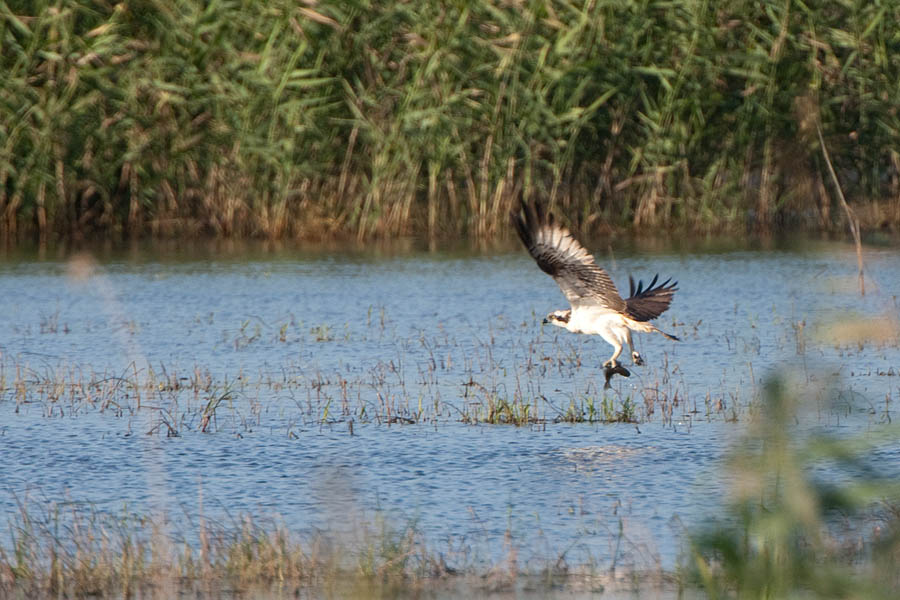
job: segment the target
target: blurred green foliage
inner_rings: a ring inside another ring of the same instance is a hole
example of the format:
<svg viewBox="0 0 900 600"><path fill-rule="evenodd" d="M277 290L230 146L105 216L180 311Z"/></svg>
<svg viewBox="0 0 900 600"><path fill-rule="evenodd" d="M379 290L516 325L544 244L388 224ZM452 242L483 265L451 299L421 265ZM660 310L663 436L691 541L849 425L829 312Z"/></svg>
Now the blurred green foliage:
<svg viewBox="0 0 900 600"><path fill-rule="evenodd" d="M900 482L897 478L897 465L880 457L892 457L896 451L897 429L893 425L854 434L831 429L829 433L802 431L795 425L804 405L786 393L782 380L772 379L767 386L763 411L741 444L736 447L728 473L733 482L733 495L724 519L710 525L694 537L692 573L710 598L772 599L791 598L897 598L900 588L896 565L900 555Z"/></svg>

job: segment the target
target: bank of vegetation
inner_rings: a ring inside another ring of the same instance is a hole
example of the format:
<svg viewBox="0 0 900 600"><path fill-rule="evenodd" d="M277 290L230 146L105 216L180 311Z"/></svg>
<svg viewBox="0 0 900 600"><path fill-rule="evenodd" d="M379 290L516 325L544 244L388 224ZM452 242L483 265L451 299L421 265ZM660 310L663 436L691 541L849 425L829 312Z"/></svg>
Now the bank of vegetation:
<svg viewBox="0 0 900 600"><path fill-rule="evenodd" d="M801 2L797 0L725 1L510 0L503 2L252 0L3 0L0 7L0 232L6 239L203 234L219 236L299 237L425 235L485 238L507 230L507 210L518 194L551 199L580 227L674 227L696 230L790 227L839 228L846 216L840 207L817 128L853 210L866 228L900 225L900 4L889 1Z"/></svg>

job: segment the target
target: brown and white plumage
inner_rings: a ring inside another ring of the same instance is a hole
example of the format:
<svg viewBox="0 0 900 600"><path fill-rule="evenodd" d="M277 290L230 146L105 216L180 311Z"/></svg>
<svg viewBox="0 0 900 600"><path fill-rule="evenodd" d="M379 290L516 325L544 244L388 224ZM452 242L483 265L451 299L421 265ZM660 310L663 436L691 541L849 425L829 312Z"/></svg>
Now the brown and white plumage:
<svg viewBox="0 0 900 600"><path fill-rule="evenodd" d="M649 323L668 309L678 285L670 279L658 284L658 274L647 286L630 278L630 295L624 300L606 271L597 264L594 258L574 237L566 228L556 223L552 214L546 213L540 204L528 204L523 201L521 207L511 213L511 220L524 244L541 269L553 277L571 305L571 309L553 312L544 320L577 333L599 334L615 347L614 355L604 365L615 369L623 343L629 344L635 364L642 364L642 357L633 349L631 330L645 332L657 332L670 339L677 340L675 336L665 333Z"/></svg>
<svg viewBox="0 0 900 600"><path fill-rule="evenodd" d="M603 306L616 311L624 311L627 307L606 271L596 264L593 256L584 249L568 230L556 224L552 213L545 214L540 204L532 205L523 202L521 211L511 213L513 223L526 247L541 269L553 277L572 306L592 304Z"/></svg>

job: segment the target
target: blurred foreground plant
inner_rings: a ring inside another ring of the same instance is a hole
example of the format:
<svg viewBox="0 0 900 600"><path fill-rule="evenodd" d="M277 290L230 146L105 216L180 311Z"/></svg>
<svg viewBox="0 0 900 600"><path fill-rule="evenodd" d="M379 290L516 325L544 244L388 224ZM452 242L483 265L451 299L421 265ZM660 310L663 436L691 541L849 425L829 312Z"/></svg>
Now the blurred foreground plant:
<svg viewBox="0 0 900 600"><path fill-rule="evenodd" d="M895 451L897 430L894 426L843 437L836 434L804 433L797 426L801 402L787 394L783 380L773 379L766 385L764 410L732 457L733 495L726 521L717 523L693 538L693 573L710 598L896 598L900 588L895 566L900 553L900 482L896 478L896 463L893 469L878 457L894 455L884 449L892 444Z"/></svg>

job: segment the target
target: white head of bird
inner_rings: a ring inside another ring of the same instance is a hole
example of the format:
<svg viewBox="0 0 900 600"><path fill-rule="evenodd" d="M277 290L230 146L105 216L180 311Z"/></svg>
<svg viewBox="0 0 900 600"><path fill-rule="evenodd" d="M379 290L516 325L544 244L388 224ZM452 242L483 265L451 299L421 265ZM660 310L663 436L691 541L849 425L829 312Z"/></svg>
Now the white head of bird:
<svg viewBox="0 0 900 600"><path fill-rule="evenodd" d="M549 314L543 321L544 324L551 323L560 327L566 328L571 316L571 308L566 310L557 310Z"/></svg>

